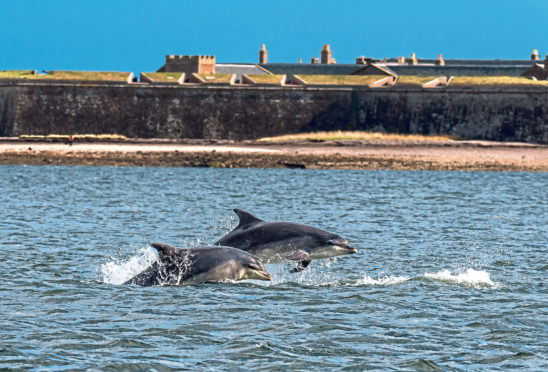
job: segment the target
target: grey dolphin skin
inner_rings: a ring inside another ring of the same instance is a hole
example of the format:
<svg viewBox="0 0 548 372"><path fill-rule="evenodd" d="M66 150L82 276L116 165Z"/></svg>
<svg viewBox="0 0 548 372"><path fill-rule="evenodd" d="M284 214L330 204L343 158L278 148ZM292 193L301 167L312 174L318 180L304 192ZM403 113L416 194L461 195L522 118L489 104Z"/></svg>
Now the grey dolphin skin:
<svg viewBox="0 0 548 372"><path fill-rule="evenodd" d="M231 247L218 246L214 247L202 247L191 249L180 249L161 243L155 243L151 245L158 251L159 257L154 263L137 275L124 283L145 286L172 285L176 286L206 282L216 282L226 280L256 279L261 280L272 280L271 275L267 273L261 261L247 252Z"/></svg>
<svg viewBox="0 0 548 372"><path fill-rule="evenodd" d="M236 247L257 256L266 263L277 263L288 259L297 261L299 265L291 272L299 272L308 266L312 259L319 259L355 253L356 249L350 246L346 240L340 236L314 227L300 224L284 222L266 222L241 209L234 209L240 220L238 226L215 243L216 245Z"/></svg>

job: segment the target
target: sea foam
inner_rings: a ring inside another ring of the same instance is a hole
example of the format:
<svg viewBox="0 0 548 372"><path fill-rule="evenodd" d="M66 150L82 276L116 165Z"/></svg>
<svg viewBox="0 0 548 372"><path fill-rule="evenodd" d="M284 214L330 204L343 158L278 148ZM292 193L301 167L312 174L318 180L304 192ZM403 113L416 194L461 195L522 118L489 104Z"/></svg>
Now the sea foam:
<svg viewBox="0 0 548 372"><path fill-rule="evenodd" d="M434 274L430 273L425 273L423 277L430 279L447 282L454 283L471 286L488 286L495 287L498 285L490 279L490 275L488 272L481 270L475 270L470 268L465 271L453 274L448 270L443 270L438 272Z"/></svg>
<svg viewBox="0 0 548 372"><path fill-rule="evenodd" d="M392 285L401 283L409 280L409 278L405 276L397 276L385 275L378 278L377 279L369 277L370 276L366 275L362 278L358 279L355 285L359 286L362 285Z"/></svg>
<svg viewBox="0 0 548 372"><path fill-rule="evenodd" d="M134 255L126 261L117 261L115 260L101 265L101 272L103 276L103 282L111 284L122 284L152 264L158 258L156 250L151 247L147 247L141 249Z"/></svg>

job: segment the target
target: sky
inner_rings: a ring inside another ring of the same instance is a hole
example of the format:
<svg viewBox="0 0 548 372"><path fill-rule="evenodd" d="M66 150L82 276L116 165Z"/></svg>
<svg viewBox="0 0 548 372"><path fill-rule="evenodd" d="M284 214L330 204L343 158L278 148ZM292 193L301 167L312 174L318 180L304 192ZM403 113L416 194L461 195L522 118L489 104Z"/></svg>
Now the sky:
<svg viewBox="0 0 548 372"><path fill-rule="evenodd" d="M307 64L312 57L319 57L322 46L329 43L337 63L354 63L355 57L363 56L377 58L405 56L415 52L418 58L436 58L440 52L447 59L528 59L533 49L538 49L542 59L548 52L548 0L461 0L457 1L431 0L354 1L344 0L276 0L272 1L252 0L194 0L0 0L0 69L75 70L146 72L155 71L163 65L167 54L194 55L215 55L218 63L244 62L256 64L261 44L266 44L270 62L297 62L300 57Z"/></svg>

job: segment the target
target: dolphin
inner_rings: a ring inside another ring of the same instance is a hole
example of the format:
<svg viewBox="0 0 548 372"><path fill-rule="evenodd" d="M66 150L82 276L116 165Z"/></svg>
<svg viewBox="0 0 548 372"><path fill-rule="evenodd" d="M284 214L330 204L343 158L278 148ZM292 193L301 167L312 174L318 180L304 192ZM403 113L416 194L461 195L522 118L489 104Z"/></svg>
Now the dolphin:
<svg viewBox="0 0 548 372"><path fill-rule="evenodd" d="M223 246L207 247L201 247L190 249L180 249L161 243L153 243L152 246L158 251L159 257L154 263L140 273L124 283L145 286L171 285L178 286L203 282L215 282L227 280L257 279L262 280L272 280L271 276L265 269L261 261L249 253L236 248Z"/></svg>
<svg viewBox="0 0 548 372"><path fill-rule="evenodd" d="M299 272L308 266L312 260L356 253L358 251L349 245L347 240L336 234L306 225L284 222L266 222L241 209L234 209L240 220L237 227L217 241L215 245L236 247L255 255L266 263L278 263L287 259L297 261L297 267L291 272Z"/></svg>

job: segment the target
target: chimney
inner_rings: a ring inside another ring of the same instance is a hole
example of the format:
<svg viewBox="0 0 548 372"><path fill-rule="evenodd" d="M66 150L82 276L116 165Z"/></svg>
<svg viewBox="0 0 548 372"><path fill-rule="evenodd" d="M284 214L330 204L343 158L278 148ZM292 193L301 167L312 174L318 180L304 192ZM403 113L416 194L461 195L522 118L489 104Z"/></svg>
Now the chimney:
<svg viewBox="0 0 548 372"><path fill-rule="evenodd" d="M330 49L330 45L329 44L325 44L322 49L321 54L321 64L328 64L332 63L331 53L332 55L332 53Z"/></svg>
<svg viewBox="0 0 548 372"><path fill-rule="evenodd" d="M405 62L405 57L401 56L399 56L398 59L398 63L400 64L404 64Z"/></svg>
<svg viewBox="0 0 548 372"><path fill-rule="evenodd" d="M359 64L365 65L366 63L365 57L363 56L356 58L356 62L354 63Z"/></svg>
<svg viewBox="0 0 548 372"><path fill-rule="evenodd" d="M530 58L532 61L536 61L540 60L540 56L537 49L534 49L531 54Z"/></svg>
<svg viewBox="0 0 548 372"><path fill-rule="evenodd" d="M410 57L408 64L413 65L417 65L418 63L418 61L416 57L416 54L413 52Z"/></svg>
<svg viewBox="0 0 548 372"><path fill-rule="evenodd" d="M443 66L445 65L445 62L442 56L442 54L438 54L438 58L436 62L435 63L436 65Z"/></svg>
<svg viewBox="0 0 548 372"><path fill-rule="evenodd" d="M262 44L259 54L259 64L267 64L268 58L268 53L265 47L265 44Z"/></svg>
<svg viewBox="0 0 548 372"><path fill-rule="evenodd" d="M311 57L311 64L319 64L319 59L317 57L313 57L312 59Z"/></svg>

